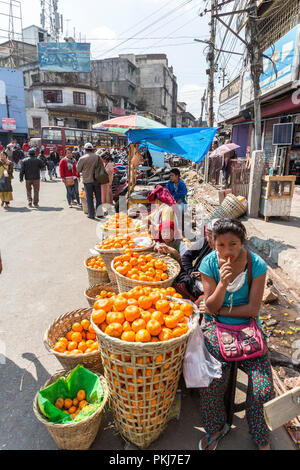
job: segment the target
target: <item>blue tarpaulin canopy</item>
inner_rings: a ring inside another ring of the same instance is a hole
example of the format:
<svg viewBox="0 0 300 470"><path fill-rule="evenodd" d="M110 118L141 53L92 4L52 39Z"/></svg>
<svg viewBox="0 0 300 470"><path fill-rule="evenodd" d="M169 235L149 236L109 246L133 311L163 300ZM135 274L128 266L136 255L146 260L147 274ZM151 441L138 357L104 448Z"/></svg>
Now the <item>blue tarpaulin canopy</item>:
<svg viewBox="0 0 300 470"><path fill-rule="evenodd" d="M200 128L169 128L147 129L137 129L129 130L125 133L128 137L128 143L143 143L154 150L176 154L182 157L197 163L199 163L203 160L209 149L216 133L218 129L217 127L202 127Z"/></svg>

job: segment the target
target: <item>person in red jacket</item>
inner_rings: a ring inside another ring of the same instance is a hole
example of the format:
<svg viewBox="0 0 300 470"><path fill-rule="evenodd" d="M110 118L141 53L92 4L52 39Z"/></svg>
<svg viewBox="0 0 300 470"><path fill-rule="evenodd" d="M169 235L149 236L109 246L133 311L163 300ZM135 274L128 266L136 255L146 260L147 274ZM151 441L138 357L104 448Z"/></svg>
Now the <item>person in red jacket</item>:
<svg viewBox="0 0 300 470"><path fill-rule="evenodd" d="M76 161L72 155L72 150L67 148L66 152L66 156L60 160L59 167L60 176L62 180L66 187L67 195L67 200L70 208L72 204L77 202L78 205L80 205L79 192L79 188L80 174L76 170Z"/></svg>
<svg viewBox="0 0 300 470"><path fill-rule="evenodd" d="M30 148L30 146L28 142L26 140L23 144L22 149L24 153L25 157L29 156L28 155L28 152Z"/></svg>

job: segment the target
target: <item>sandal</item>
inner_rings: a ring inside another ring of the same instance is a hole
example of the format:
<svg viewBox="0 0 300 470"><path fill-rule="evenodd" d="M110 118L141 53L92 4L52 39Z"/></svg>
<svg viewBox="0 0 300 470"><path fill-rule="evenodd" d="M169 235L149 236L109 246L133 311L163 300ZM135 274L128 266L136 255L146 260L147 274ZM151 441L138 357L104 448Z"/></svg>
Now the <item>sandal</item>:
<svg viewBox="0 0 300 470"><path fill-rule="evenodd" d="M228 433L231 428L229 424L226 423L221 434L217 437L213 439L210 439L210 434L208 433L203 437L206 437L208 442L207 444L207 448L212 444L215 442L216 444L214 448L210 450L216 450L218 445L218 442ZM207 450L202 448L202 438L199 442L199 450Z"/></svg>

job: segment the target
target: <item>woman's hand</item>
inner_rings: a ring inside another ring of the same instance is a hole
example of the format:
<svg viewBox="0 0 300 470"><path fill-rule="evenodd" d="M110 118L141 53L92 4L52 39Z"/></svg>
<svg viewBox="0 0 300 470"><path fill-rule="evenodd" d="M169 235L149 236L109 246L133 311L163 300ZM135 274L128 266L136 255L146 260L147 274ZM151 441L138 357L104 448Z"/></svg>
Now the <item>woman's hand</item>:
<svg viewBox="0 0 300 470"><path fill-rule="evenodd" d="M155 247L156 249L156 251L160 252L158 253L169 254L171 253L175 250L173 249L167 245L162 243L160 244Z"/></svg>
<svg viewBox="0 0 300 470"><path fill-rule="evenodd" d="M225 262L220 268L220 282L222 285L222 286L226 287L230 284L232 276L232 268L229 262Z"/></svg>

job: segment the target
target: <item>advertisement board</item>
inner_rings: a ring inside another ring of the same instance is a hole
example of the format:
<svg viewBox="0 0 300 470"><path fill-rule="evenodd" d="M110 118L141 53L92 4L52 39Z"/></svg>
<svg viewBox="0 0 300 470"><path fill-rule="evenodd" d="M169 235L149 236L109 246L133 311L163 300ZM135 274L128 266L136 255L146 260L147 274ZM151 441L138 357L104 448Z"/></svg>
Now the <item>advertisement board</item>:
<svg viewBox="0 0 300 470"><path fill-rule="evenodd" d="M2 135L10 131L11 131L17 134L28 134L28 128L26 114L23 74L21 70L11 69L7 67L0 67L0 124L1 122L0 131L2 144L6 138Z"/></svg>
<svg viewBox="0 0 300 470"><path fill-rule="evenodd" d="M2 117L2 128L3 130L14 131L16 130L16 122L14 118Z"/></svg>
<svg viewBox="0 0 300 470"><path fill-rule="evenodd" d="M296 74L299 64L299 54L297 49L298 43L299 25L297 25L268 49L264 53L265 57L263 59L263 73L261 74L260 81L261 97L272 91L292 82L297 78ZM253 100L253 90L251 77L249 68L247 69L244 74L241 90L241 104L242 106L247 104Z"/></svg>
<svg viewBox="0 0 300 470"><path fill-rule="evenodd" d="M64 43L38 43L38 53L39 69L41 70L57 72L90 72L90 44L88 43L62 42Z"/></svg>

